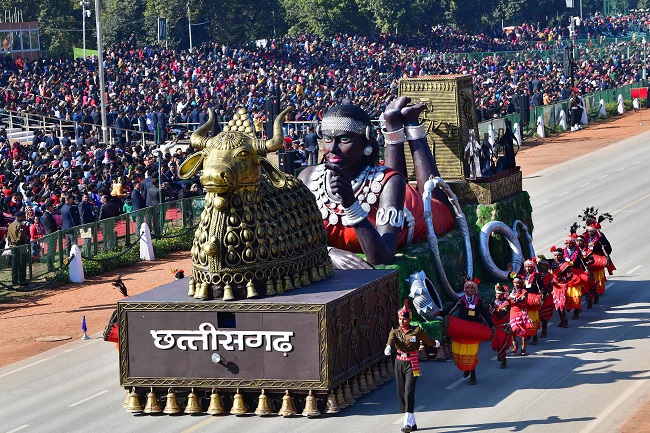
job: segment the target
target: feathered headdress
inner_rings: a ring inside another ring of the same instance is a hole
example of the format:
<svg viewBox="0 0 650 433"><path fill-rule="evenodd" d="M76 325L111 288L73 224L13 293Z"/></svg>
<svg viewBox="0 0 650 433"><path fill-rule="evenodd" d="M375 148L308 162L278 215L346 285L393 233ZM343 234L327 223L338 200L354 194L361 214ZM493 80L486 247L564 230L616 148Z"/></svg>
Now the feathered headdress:
<svg viewBox="0 0 650 433"><path fill-rule="evenodd" d="M586 227L595 224L601 225L599 224L606 220L609 222L613 222L613 217L610 213L606 212L599 215L598 209L594 207L588 207L583 210L583 214L578 216L584 221Z"/></svg>

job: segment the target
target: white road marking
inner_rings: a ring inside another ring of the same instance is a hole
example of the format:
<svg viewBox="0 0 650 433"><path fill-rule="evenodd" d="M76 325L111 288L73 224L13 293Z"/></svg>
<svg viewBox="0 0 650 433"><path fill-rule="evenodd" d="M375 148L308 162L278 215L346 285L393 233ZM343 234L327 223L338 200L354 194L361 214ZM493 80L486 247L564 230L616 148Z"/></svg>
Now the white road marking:
<svg viewBox="0 0 650 433"><path fill-rule="evenodd" d="M598 177L598 179L602 179L609 176L607 175L609 174L606 174L600 177Z"/></svg>
<svg viewBox="0 0 650 433"><path fill-rule="evenodd" d="M631 269L627 272L626 271L626 275L628 275L632 274L642 267L642 265L639 265Z"/></svg>
<svg viewBox="0 0 650 433"><path fill-rule="evenodd" d="M450 385L445 388L445 390L450 390L454 388L466 380L466 378L461 378L459 379Z"/></svg>
<svg viewBox="0 0 650 433"><path fill-rule="evenodd" d="M536 206L538 206L546 203L549 201L544 201L537 203Z"/></svg>
<svg viewBox="0 0 650 433"><path fill-rule="evenodd" d="M8 433L12 433L17 432L24 429L25 428L26 428L30 425L25 424L7 432Z"/></svg>
<svg viewBox="0 0 650 433"><path fill-rule="evenodd" d="M403 424L404 418L404 416L401 416L397 421L393 422L393 425L399 425ZM421 405L414 408L414 413L418 412L425 408L426 407L425 405ZM185 433L184 431L183 433Z"/></svg>
<svg viewBox="0 0 650 433"><path fill-rule="evenodd" d="M583 187L584 187L590 184L590 182L587 182L579 186L580 188Z"/></svg>
<svg viewBox="0 0 650 433"><path fill-rule="evenodd" d="M638 161L633 164L635 165L640 164L642 161Z"/></svg>
<svg viewBox="0 0 650 433"><path fill-rule="evenodd" d="M616 284L616 282L613 282L609 283L609 281L606 285L607 288L610 288Z"/></svg>
<svg viewBox="0 0 650 433"><path fill-rule="evenodd" d="M191 433L201 429L206 426L216 421L219 417L215 417L213 416L199 423L192 427L181 432L182 433Z"/></svg>
<svg viewBox="0 0 650 433"><path fill-rule="evenodd" d="M77 406L99 396L109 392L109 390L105 390L91 396L81 400L75 403L68 405L69 408Z"/></svg>
<svg viewBox="0 0 650 433"><path fill-rule="evenodd" d="M612 214L616 214L640 202L645 201L649 196L650 198L650 194L646 194L645 196L641 197L638 199L612 212Z"/></svg>
<svg viewBox="0 0 650 433"><path fill-rule="evenodd" d="M1 378L20 371L28 368L46 361L52 359L52 357L48 357L37 361L32 363L8 372L1 374L0 377Z"/></svg>
<svg viewBox="0 0 650 433"><path fill-rule="evenodd" d="M623 170L625 170L626 167L622 167L617 170L615 171L619 172Z"/></svg>
<svg viewBox="0 0 650 433"><path fill-rule="evenodd" d="M620 396L584 428L579 433L586 433L590 432L596 428L600 422L608 416L640 387L646 383L647 379L645 380L639 380L633 385L624 393Z"/></svg>
<svg viewBox="0 0 650 433"><path fill-rule="evenodd" d="M559 194L558 197L559 197L569 194L570 191L566 191L566 192Z"/></svg>

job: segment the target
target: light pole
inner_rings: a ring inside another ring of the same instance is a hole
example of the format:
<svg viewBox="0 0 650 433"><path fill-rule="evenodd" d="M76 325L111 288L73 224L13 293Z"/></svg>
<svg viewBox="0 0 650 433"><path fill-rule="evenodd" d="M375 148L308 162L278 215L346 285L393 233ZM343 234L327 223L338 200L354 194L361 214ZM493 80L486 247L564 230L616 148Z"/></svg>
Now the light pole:
<svg viewBox="0 0 650 433"><path fill-rule="evenodd" d="M648 77L647 72L648 74L648 60L646 56L645 45L645 35L641 41L643 45L643 78L645 81Z"/></svg>
<svg viewBox="0 0 650 433"><path fill-rule="evenodd" d="M574 26L574 19L573 15L574 7L574 0L565 0L567 8L571 9L570 23L569 30L569 49L570 55L569 59L570 71L570 76L571 88L575 87L574 86L574 82L573 59L573 50Z"/></svg>
<svg viewBox="0 0 650 433"><path fill-rule="evenodd" d="M189 49L191 53L192 47L192 28L190 14L190 3L188 0L187 5L188 27L189 33Z"/></svg>
<svg viewBox="0 0 650 433"><path fill-rule="evenodd" d="M108 132L106 108L106 103L104 74L103 55L102 32L100 17L100 0L95 0L96 25L97 39L98 60L100 87L100 99L102 127L102 139L105 145L108 145Z"/></svg>
<svg viewBox="0 0 650 433"><path fill-rule="evenodd" d="M82 7L82 22L83 44L83 53L84 61L87 57L86 52L86 30L85 21L86 17L90 17L91 12L90 12L89 8L90 4L88 1L83 0L79 2Z"/></svg>

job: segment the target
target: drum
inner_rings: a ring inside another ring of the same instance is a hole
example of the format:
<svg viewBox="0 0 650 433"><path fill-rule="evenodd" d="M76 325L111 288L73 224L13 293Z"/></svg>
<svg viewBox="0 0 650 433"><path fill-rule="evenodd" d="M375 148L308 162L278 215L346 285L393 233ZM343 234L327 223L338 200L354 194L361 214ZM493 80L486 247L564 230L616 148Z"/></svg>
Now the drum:
<svg viewBox="0 0 650 433"><path fill-rule="evenodd" d="M467 321L450 315L446 315L443 320L443 333L453 339L458 338L470 340L485 341L491 341L493 334L490 327L479 323Z"/></svg>

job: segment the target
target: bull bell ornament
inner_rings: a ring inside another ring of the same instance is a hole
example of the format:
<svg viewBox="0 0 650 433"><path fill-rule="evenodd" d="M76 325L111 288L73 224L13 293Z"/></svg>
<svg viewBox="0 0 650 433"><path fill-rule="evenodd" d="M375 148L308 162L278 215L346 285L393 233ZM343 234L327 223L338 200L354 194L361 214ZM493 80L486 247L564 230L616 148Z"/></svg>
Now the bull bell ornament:
<svg viewBox="0 0 650 433"><path fill-rule="evenodd" d="M268 296L310 284L334 273L327 249L327 236L319 209L313 194L299 179L281 172L265 158L266 154L278 150L283 144L282 124L291 106L278 115L274 123L274 137L266 141L254 137L246 109L241 108L224 130L215 137L208 137L214 122L214 112L209 110L209 120L192 134L190 142L196 152L187 158L179 167L179 178L190 179L202 169L199 178L206 191L205 206L196 230L191 251L193 266L188 295L205 300L220 297L226 300L256 297L263 294Z"/></svg>

